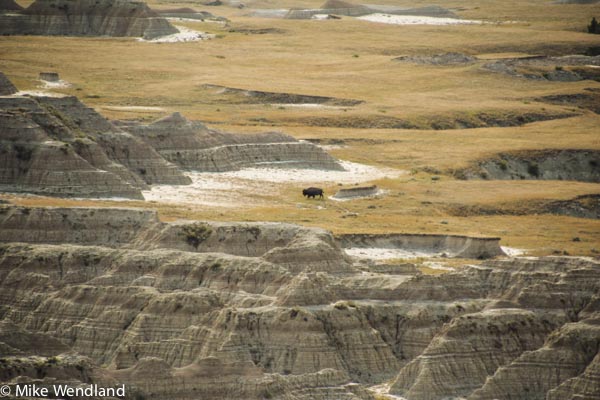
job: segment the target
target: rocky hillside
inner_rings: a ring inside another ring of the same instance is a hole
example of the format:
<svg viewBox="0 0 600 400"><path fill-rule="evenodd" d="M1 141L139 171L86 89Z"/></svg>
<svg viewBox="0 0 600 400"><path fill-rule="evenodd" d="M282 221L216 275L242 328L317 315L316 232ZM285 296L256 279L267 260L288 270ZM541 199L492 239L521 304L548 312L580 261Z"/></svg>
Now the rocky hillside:
<svg viewBox="0 0 600 400"><path fill-rule="evenodd" d="M0 212L0 381L11 385L36 380L40 385L66 381L110 385L126 383L129 398L171 399L373 399L369 386L392 381L390 392L412 399L440 399L459 396L475 399L551 399L594 398L600 390L597 376L600 341L600 262L587 258L557 257L492 260L439 276L424 275L407 268L400 275L359 270L327 231L275 223L160 222L154 212L110 209L42 209L5 206Z"/></svg>
<svg viewBox="0 0 600 400"><path fill-rule="evenodd" d="M142 198L140 190L157 183L186 184L191 182L177 167L167 162L146 143L116 127L92 109L87 107L74 97L12 96L0 96L0 151L3 155L0 159L0 191L25 192L57 196Z"/></svg>
<svg viewBox="0 0 600 400"><path fill-rule="evenodd" d="M177 113L147 125L130 122L114 124L72 96L55 97L19 95L14 86L4 75L0 74L0 102L0 175L0 192L22 192L65 197L119 197L143 199L141 191L155 184L190 184L191 180L181 169L216 172L235 170L246 167L265 166L342 170L341 165L325 151L312 143L302 142L282 133L267 133L248 135L223 133L209 129L201 123L187 120Z"/></svg>
<svg viewBox="0 0 600 400"><path fill-rule="evenodd" d="M16 88L8 78L1 72L0 73L0 95L4 96L5 95L10 95L18 92Z"/></svg>
<svg viewBox="0 0 600 400"><path fill-rule="evenodd" d="M24 10L17 10L13 8L5 12L0 11L0 34L7 35L42 35L140 37L150 39L179 32L168 21L150 9L144 2L138 1L114 0L37 0Z"/></svg>
<svg viewBox="0 0 600 400"><path fill-rule="evenodd" d="M5 12L13 12L23 10L23 7L22 7L13 0L0 0L0 12L4 13Z"/></svg>
<svg viewBox="0 0 600 400"><path fill-rule="evenodd" d="M200 122L187 120L177 112L147 125L131 123L120 125L124 129L145 141L167 160L184 168L200 171L221 172L256 166L273 166L287 168L313 168L335 170L342 170L340 164L322 149L312 143L302 142L282 133L275 132L246 135L219 132L208 128Z"/></svg>

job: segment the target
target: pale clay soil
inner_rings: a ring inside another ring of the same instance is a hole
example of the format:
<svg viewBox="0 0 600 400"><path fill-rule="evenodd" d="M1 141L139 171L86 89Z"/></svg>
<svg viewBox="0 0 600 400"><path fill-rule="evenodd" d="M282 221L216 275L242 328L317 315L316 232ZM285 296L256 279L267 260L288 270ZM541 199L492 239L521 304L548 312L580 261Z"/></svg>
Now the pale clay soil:
<svg viewBox="0 0 600 400"><path fill-rule="evenodd" d="M204 32L197 31L181 26L175 25L175 28L179 30L179 32L171 35L162 36L154 39L146 40L141 38L137 40L150 43L167 43L188 42L195 41L206 40L214 38L214 35L208 34Z"/></svg>
<svg viewBox="0 0 600 400"><path fill-rule="evenodd" d="M355 247L343 249L349 255L361 259L367 259L380 261L396 259L402 259L411 260L419 258L432 258L443 257L443 252L438 253L434 252L411 250L395 248L361 248ZM502 249L507 256L512 257L521 256L525 254L527 250L501 246ZM453 268L445 266L444 263L436 262L429 262L424 264L431 269L452 270Z"/></svg>
<svg viewBox="0 0 600 400"><path fill-rule="evenodd" d="M453 25L476 24L481 24L481 21L471 20L464 20L453 18L430 17L422 16L409 16L377 13L363 16L356 18L358 19L372 22L381 23L401 25Z"/></svg>
<svg viewBox="0 0 600 400"><path fill-rule="evenodd" d="M335 183L348 184L362 183L387 177L393 178L406 174L406 171L387 168L381 168L345 161L339 161L346 171L333 171L306 169L258 168L247 168L237 171L217 173L213 172L190 172L186 173L192 180L192 185L155 185L149 190L143 192L145 200L163 203L176 204L201 205L215 207L234 207L255 206L261 204L268 204L268 198L275 196L281 191L281 184L289 183L298 184L298 201L302 201L301 190L306 187Z"/></svg>

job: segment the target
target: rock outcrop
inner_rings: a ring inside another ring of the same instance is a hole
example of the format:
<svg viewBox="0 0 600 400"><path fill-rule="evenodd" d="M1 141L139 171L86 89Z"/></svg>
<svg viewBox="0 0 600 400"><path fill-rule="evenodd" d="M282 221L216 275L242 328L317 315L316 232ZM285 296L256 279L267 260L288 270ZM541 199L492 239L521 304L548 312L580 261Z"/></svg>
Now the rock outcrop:
<svg viewBox="0 0 600 400"><path fill-rule="evenodd" d="M356 17L377 13L382 13L396 15L428 16L431 17L456 17L456 14L445 8L437 6L429 6L413 8L407 8L395 6L383 5L367 5L355 4L341 0L328 0L319 9L291 9L285 14L285 18L290 19L310 19L316 15L338 15Z"/></svg>
<svg viewBox="0 0 600 400"><path fill-rule="evenodd" d="M313 95L291 93L262 91L236 88L210 84L204 84L199 88L209 91L216 101L225 103L260 104L279 104L284 105L288 104L293 105L311 104L346 107L355 106L364 102L361 100L350 99Z"/></svg>
<svg viewBox="0 0 600 400"><path fill-rule="evenodd" d="M573 198L564 200L555 200L547 199L505 203L498 206L490 206L457 204L449 207L449 212L453 215L462 217L466 217L478 215L518 215L547 214L564 215L579 218L600 219L600 194L591 194L578 196Z"/></svg>
<svg viewBox="0 0 600 400"><path fill-rule="evenodd" d="M600 80L596 67L600 66L600 56L570 55L572 56L555 57L537 56L509 59L503 59L485 64L482 68L492 71L526 79L568 82L580 81L585 79Z"/></svg>
<svg viewBox="0 0 600 400"><path fill-rule="evenodd" d="M116 174L97 168L101 163L126 175L132 174L122 166L110 161L95 143L81 140L81 145L88 148L90 162L77 153L75 146L70 144L68 138L74 142L77 136L57 118L48 113L35 98L5 98L0 98L2 112L0 117L3 121L0 125L0 134L3 157L0 162L0 186L2 191L15 192L26 192L49 195L62 196L101 197L111 196L137 198L142 198L136 179L125 180ZM64 140L59 140L59 134ZM38 124L35 119L44 125ZM48 131L45 127L53 129Z"/></svg>
<svg viewBox="0 0 600 400"><path fill-rule="evenodd" d="M504 254L499 243L501 238L483 237L474 237L454 235L416 234L399 234L343 234L336 237L338 241L343 248L366 248L389 249L399 249L426 254L444 254L450 257L456 257L480 259L492 258Z"/></svg>
<svg viewBox="0 0 600 400"><path fill-rule="evenodd" d="M147 184L187 184L191 182L178 168L164 159L148 144L116 127L92 109L85 106L75 97L13 96L0 96L0 143L2 155L0 165L0 190L11 192L27 192L55 196L142 198L140 190L147 188Z"/></svg>
<svg viewBox="0 0 600 400"><path fill-rule="evenodd" d="M587 88L585 92L581 93L567 94L561 94L545 96L535 99L539 101L557 105L562 105L572 107L577 107L583 109L587 109L597 114L600 114L600 90L592 88Z"/></svg>
<svg viewBox="0 0 600 400"><path fill-rule="evenodd" d="M17 89L7 77L1 72L0 73L0 96L11 95L15 93L17 93Z"/></svg>
<svg viewBox="0 0 600 400"><path fill-rule="evenodd" d="M379 194L380 192L376 185L370 185L372 186L367 186L347 188L340 189L336 193L332 198L340 200L350 199L357 198L371 197Z"/></svg>
<svg viewBox="0 0 600 400"><path fill-rule="evenodd" d="M13 0L0 0L0 13L11 12L13 12L23 10L23 7L18 4Z"/></svg>
<svg viewBox="0 0 600 400"><path fill-rule="evenodd" d="M174 18L189 19L201 21L227 22L228 20L225 18L216 16L209 12L205 11L198 11L191 8L185 7L180 8L155 10L159 15L166 18Z"/></svg>
<svg viewBox="0 0 600 400"><path fill-rule="evenodd" d="M521 353L541 347L545 338L557 325L556 321L541 322L545 317L537 316L532 312L518 309L502 309L498 310L488 310L478 313L468 314L454 319L429 345L421 355L403 368L392 386L392 391L410 399L418 400L447 398L454 396L466 396L483 385L488 377L493 375L499 367L507 364ZM435 379L441 376L445 379Z"/></svg>
<svg viewBox="0 0 600 400"><path fill-rule="evenodd" d="M600 182L600 151L596 150L576 149L550 150L534 150L500 154L493 158L478 161L475 167L454 171L455 176L461 179L497 179L520 180L525 179L548 180L571 180L589 182Z"/></svg>
<svg viewBox="0 0 600 400"><path fill-rule="evenodd" d="M393 61L426 65L434 65L438 66L453 65L461 65L473 63L478 59L475 57L460 53L442 53L429 56L402 56L394 58Z"/></svg>
<svg viewBox="0 0 600 400"><path fill-rule="evenodd" d="M129 398L284 399L373 399L365 387L393 379L392 392L414 399L438 399L461 396L472 399L589 398L598 393L597 364L599 343L600 265L596 259L557 257L490 260L441 275L424 275L403 267L400 276L390 269L381 274L365 265L357 270L328 231L274 223L159 222L156 212L126 209L36 208L4 206L0 213L0 381L12 386L28 382L114 385L125 384Z"/></svg>
<svg viewBox="0 0 600 400"><path fill-rule="evenodd" d="M525 353L506 366L498 370L481 388L469 396L469 400L478 400L502 398L526 399L533 398L568 399L577 398L566 395L571 393L576 394L580 391L587 394L598 393L600 386L597 377L592 377L591 384L585 384L597 366L593 360L597 357L600 344L600 325L597 321L589 323L583 322L567 324L548 337L546 344L539 349ZM585 396L585 399L594 398Z"/></svg>
<svg viewBox="0 0 600 400"><path fill-rule="evenodd" d="M7 35L41 35L139 37L149 39L172 34L179 32L165 18L161 17L141 1L113 0L37 0L25 10L0 14L0 34Z"/></svg>
<svg viewBox="0 0 600 400"><path fill-rule="evenodd" d="M336 160L319 147L307 142L299 141L290 136L276 132L246 135L219 132L208 128L203 123L187 120L177 112L169 116L147 125L135 124L122 124L121 127L149 144L165 159L184 168L197 171L218 172L236 170L247 167L266 166L285 168L307 168L337 170L343 169Z"/></svg>
<svg viewBox="0 0 600 400"><path fill-rule="evenodd" d="M59 82L60 80L59 74L55 72L40 72L39 77L39 79L44 81L51 82Z"/></svg>

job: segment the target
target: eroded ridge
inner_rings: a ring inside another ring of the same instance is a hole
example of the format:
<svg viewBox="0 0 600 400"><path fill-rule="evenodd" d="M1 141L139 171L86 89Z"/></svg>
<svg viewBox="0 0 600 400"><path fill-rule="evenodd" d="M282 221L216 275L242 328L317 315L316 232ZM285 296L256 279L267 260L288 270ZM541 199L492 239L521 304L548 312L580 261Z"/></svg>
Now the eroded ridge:
<svg viewBox="0 0 600 400"><path fill-rule="evenodd" d="M592 149L542 149L518 151L498 154L497 156L475 162L473 167L458 170L453 173L458 179L465 179L538 180L568 180L588 182L600 182L600 151Z"/></svg>
<svg viewBox="0 0 600 400"><path fill-rule="evenodd" d="M146 142L168 161L187 169L208 172L219 172L237 170L250 167L306 168L332 170L343 170L342 166L331 156L321 148L309 142L299 141L288 135L278 132L270 132L245 135L221 132L208 128L202 122L188 120L178 112L148 124L124 123L121 127Z"/></svg>
<svg viewBox="0 0 600 400"><path fill-rule="evenodd" d="M24 10L12 9L6 11L0 10L0 34L7 35L40 35L85 36L141 37L148 39L169 35L179 31L166 20L153 11L142 1L110 0L82 0L78 1L60 0L37 0Z"/></svg>
<svg viewBox="0 0 600 400"><path fill-rule="evenodd" d="M367 386L392 380L391 392L413 399L440 399L455 395L472 398L527 398L534 386L537 397L598 394L598 381L594 380L600 337L600 265L597 260L577 257L507 258L476 263L442 275L425 275L405 267L400 275L359 269L327 231L277 223L160 222L154 212L123 209L29 208L6 206L0 214L0 347L3 351L0 373L4 382L54 382L68 379L106 384L125 383L131 391L147 398L261 398L300 399L319 398L372 399Z"/></svg>
<svg viewBox="0 0 600 400"><path fill-rule="evenodd" d="M145 189L152 184L187 184L191 182L177 167L167 161L145 142L116 127L94 110L87 107L75 97L13 96L0 96L0 144L3 154L0 170L0 190L8 192L25 192L56 196L99 197L118 197L142 199L141 189Z"/></svg>

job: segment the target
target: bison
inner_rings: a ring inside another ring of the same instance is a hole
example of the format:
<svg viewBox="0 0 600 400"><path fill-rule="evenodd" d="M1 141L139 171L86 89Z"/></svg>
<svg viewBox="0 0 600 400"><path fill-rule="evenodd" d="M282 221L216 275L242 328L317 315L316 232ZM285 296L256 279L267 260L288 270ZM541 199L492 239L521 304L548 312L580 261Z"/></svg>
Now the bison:
<svg viewBox="0 0 600 400"><path fill-rule="evenodd" d="M320 196L320 198L323 198L324 191L320 188L312 187L308 187L310 188L303 189L302 194L303 192L303 196L305 196L308 198L315 198L316 196Z"/></svg>

